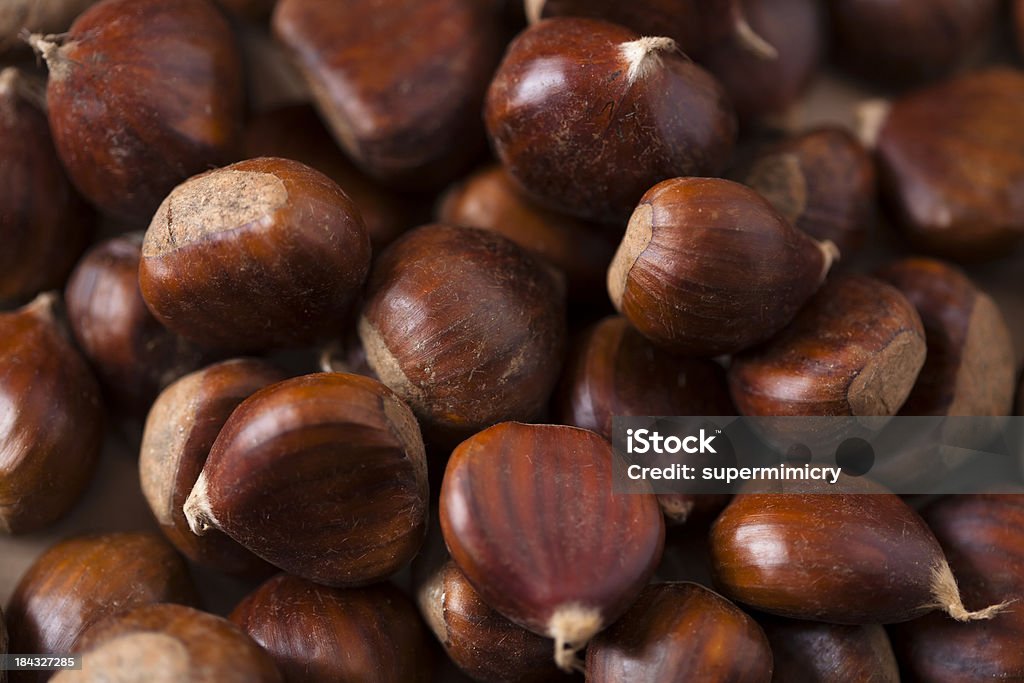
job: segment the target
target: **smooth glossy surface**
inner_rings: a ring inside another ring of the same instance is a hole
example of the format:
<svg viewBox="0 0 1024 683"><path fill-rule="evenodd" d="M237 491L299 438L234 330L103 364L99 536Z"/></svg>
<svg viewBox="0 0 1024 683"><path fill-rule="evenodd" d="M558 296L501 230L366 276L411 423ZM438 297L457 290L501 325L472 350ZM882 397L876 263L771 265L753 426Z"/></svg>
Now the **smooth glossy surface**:
<svg viewBox="0 0 1024 683"><path fill-rule="evenodd" d="M877 625L839 625L793 620L763 616L759 621L771 645L774 658L773 683L786 683L799 680L804 683L833 683L837 681L856 681L860 683L899 683L901 679L898 665L888 636L884 627Z"/></svg>

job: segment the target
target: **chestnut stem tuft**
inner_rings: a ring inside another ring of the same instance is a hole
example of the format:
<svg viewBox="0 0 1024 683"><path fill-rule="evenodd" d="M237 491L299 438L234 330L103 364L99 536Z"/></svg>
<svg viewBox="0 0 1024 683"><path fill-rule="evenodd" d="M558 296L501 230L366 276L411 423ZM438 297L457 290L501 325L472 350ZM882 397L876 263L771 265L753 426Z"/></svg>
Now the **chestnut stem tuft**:
<svg viewBox="0 0 1024 683"><path fill-rule="evenodd" d="M670 52L678 50L677 44L673 39L666 37L642 37L636 40L623 43L619 46L622 55L629 65L627 76L627 85L631 86L639 80L647 77L650 73L661 65L661 52Z"/></svg>
<svg viewBox="0 0 1024 683"><path fill-rule="evenodd" d="M735 35L741 47L755 56L764 60L776 60L779 56L777 48L760 36L750 25L741 12L736 14L734 27Z"/></svg>
<svg viewBox="0 0 1024 683"><path fill-rule="evenodd" d="M541 20L542 15L546 0L525 0L524 4L525 14L529 24L534 24Z"/></svg>
<svg viewBox="0 0 1024 683"><path fill-rule="evenodd" d="M195 535L201 536L208 532L211 527L218 527L218 523L212 511L209 499L207 473L201 472L183 507L183 510L190 528Z"/></svg>
<svg viewBox="0 0 1024 683"><path fill-rule="evenodd" d="M62 46L59 41L60 37L55 35L32 34L26 29L21 32L20 36L47 64L52 77L59 79L66 75L69 62L61 53Z"/></svg>
<svg viewBox="0 0 1024 683"><path fill-rule="evenodd" d="M582 671L582 664L576 654L585 647L591 638L599 632L604 625L599 610L581 605L568 605L556 610L549 621L548 635L556 640L554 656L556 665L565 672Z"/></svg>
<svg viewBox="0 0 1024 683"><path fill-rule="evenodd" d="M863 145L869 149L875 149L882 128L889 114L891 107L891 102L884 99L872 99L859 104L856 109L856 120L857 136Z"/></svg>
<svg viewBox="0 0 1024 683"><path fill-rule="evenodd" d="M839 249L832 240L817 241L817 247L821 250L823 258L822 270L820 279L823 283L835 262L840 260L841 254Z"/></svg>
<svg viewBox="0 0 1024 683"><path fill-rule="evenodd" d="M933 568L932 581L932 593L936 600L933 606L944 611L955 620L963 622L991 619L1003 612L1014 601L1010 600L975 611L969 611L964 606L957 583L948 562L943 561Z"/></svg>

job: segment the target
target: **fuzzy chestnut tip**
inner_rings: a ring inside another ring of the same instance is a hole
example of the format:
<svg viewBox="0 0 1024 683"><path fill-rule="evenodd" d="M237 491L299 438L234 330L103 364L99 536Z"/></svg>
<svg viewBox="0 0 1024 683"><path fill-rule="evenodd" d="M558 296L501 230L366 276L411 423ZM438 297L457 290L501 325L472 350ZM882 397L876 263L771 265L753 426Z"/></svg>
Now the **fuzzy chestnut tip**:
<svg viewBox="0 0 1024 683"><path fill-rule="evenodd" d="M52 78L61 79L66 73L70 63L62 54L61 36L30 33L27 29L23 29L19 35L46 63Z"/></svg>
<svg viewBox="0 0 1024 683"><path fill-rule="evenodd" d="M966 622L991 619L1003 612L1015 600L1009 600L974 611L967 610L963 603L957 583L948 562L944 561L933 567L931 588L935 601L930 607L941 610L957 621Z"/></svg>
<svg viewBox="0 0 1024 683"><path fill-rule="evenodd" d="M213 513L210 502L208 482L205 472L201 472L183 507L183 511L189 526L193 533L200 537L205 534L212 528L218 528L218 523Z"/></svg>
<svg viewBox="0 0 1024 683"><path fill-rule="evenodd" d="M557 666L565 672L584 671L582 663L577 655L604 626L599 610L581 605L569 605L558 608L549 620L548 636L555 640L554 658Z"/></svg>
<svg viewBox="0 0 1024 683"><path fill-rule="evenodd" d="M628 66L627 82L630 87L637 82L646 78L663 64L661 56L663 52L673 52L678 50L677 44L673 39L666 37L642 37L636 40L623 43L619 45L619 49Z"/></svg>

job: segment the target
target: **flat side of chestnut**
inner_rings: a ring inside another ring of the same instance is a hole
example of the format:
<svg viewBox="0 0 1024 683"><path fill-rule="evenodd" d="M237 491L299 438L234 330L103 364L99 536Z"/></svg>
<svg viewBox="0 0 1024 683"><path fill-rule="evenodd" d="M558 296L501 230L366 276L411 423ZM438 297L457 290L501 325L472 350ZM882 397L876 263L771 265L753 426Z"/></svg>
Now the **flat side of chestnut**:
<svg viewBox="0 0 1024 683"><path fill-rule="evenodd" d="M866 683L900 683L900 670L885 628L879 625L839 625L765 617L760 617L759 622L768 638L774 657L774 681L801 681L807 683L831 683L835 681L860 681Z"/></svg>

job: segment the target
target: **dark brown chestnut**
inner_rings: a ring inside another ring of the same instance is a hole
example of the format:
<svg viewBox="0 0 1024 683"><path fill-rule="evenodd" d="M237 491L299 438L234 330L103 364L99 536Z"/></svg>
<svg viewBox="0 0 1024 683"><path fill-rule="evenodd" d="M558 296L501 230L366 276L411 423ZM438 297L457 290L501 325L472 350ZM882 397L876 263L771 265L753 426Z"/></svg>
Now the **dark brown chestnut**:
<svg viewBox="0 0 1024 683"><path fill-rule="evenodd" d="M402 237L379 257L373 268L358 329L370 365L377 375L414 409L430 442L455 443L489 425L508 419L532 420L543 412L560 370L565 342L566 326L561 281L543 263L509 240L491 231L440 225L423 226Z"/></svg>
<svg viewBox="0 0 1024 683"><path fill-rule="evenodd" d="M861 275L848 275L829 281L787 328L766 344L736 356L728 370L732 396L741 414L761 416L888 416L898 412L913 388L926 357L925 333L920 318L911 303L895 288L876 279Z"/></svg>
<svg viewBox="0 0 1024 683"><path fill-rule="evenodd" d="M851 133L840 127L823 127L806 132L772 145L757 156L744 182L768 200L782 216L794 226L816 239L832 241L845 254L862 246L868 229L874 222L876 211L876 173L871 155Z"/></svg>
<svg viewBox="0 0 1024 683"><path fill-rule="evenodd" d="M839 625L762 616L758 620L768 638L774 657L773 683L800 681L804 683L834 683L838 681L857 681L863 683L900 683L900 671L888 636L884 627L877 625Z"/></svg>
<svg viewBox="0 0 1024 683"><path fill-rule="evenodd" d="M484 601L508 619L536 633L554 639L554 658L560 669L571 670L576 663L576 655L594 635L625 612L652 575L662 554L665 530L657 500L652 493L616 494L612 491L613 452L609 443L593 432L572 427L505 422L483 431L461 443L449 459L441 491L439 515L444 539L454 560Z"/></svg>
<svg viewBox="0 0 1024 683"><path fill-rule="evenodd" d="M388 584L358 589L329 588L283 574L270 579L241 601L229 618L270 655L283 675L285 683L330 683L342 681L377 681L393 683L426 683L432 680L431 654L427 646L427 634L414 605L399 590Z"/></svg>
<svg viewBox="0 0 1024 683"><path fill-rule="evenodd" d="M772 652L765 634L755 621L726 599L703 587L692 583L664 583L647 587L634 604L613 626L597 636L588 647L586 661L588 683L619 683L623 681L700 681L710 683L769 683L772 679Z"/></svg>
<svg viewBox="0 0 1024 683"><path fill-rule="evenodd" d="M369 175L401 188L416 190L438 189L454 179L484 149L479 113L487 84L501 52L503 31L496 3L473 0L399 0L383 3L372 0L279 0L272 21L277 38L291 50L312 89L320 112L351 159Z"/></svg>
<svg viewBox="0 0 1024 683"><path fill-rule="evenodd" d="M819 287L839 253L831 243L820 243L789 225L766 200L752 190L735 182L712 178L677 178L661 182L644 194L632 217L607 275L608 289L614 306L649 340L674 352L705 357L733 353L769 339L785 326Z"/></svg>
<svg viewBox="0 0 1024 683"><path fill-rule="evenodd" d="M126 683L186 681L193 683L283 683L284 679L269 655L233 624L222 618L180 605L154 604L128 610L90 628L81 639L79 649L82 656L82 669L62 671L51 679L55 683Z"/></svg>
<svg viewBox="0 0 1024 683"><path fill-rule="evenodd" d="M202 536L193 535L182 509L205 464L214 441L234 409L252 394L268 385L285 380L285 374L265 361L253 359L235 359L216 364L185 376L167 387L154 402L146 421L140 451L139 466L142 491L163 533L179 551L194 562L233 574L267 574L269 566L222 533L212 530Z"/></svg>
<svg viewBox="0 0 1024 683"><path fill-rule="evenodd" d="M1016 357L1010 332L999 308L989 296L977 288L961 270L939 261L923 258L909 258L888 265L876 273L878 277L899 289L917 311L923 323L927 346L926 360L913 389L900 411L904 415L1002 416L1011 414L1014 398Z"/></svg>
<svg viewBox="0 0 1024 683"><path fill-rule="evenodd" d="M387 387L366 377L337 373L319 373L286 380L257 391L234 410L217 437L195 485L183 507L190 527L199 536L210 530L222 531L258 556L295 575L327 585L346 586L369 584L386 578L412 559L422 544L426 529L428 490L426 459L418 426L410 409Z"/></svg>
<svg viewBox="0 0 1024 683"><path fill-rule="evenodd" d="M501 166L491 166L477 172L447 192L438 210L438 220L444 223L491 230L503 235L557 268L566 275L568 298L582 303L604 297L602 284L614 251L614 243L605 226L597 226L544 208L528 198Z"/></svg>
<svg viewBox="0 0 1024 683"><path fill-rule="evenodd" d="M24 30L45 34L58 34L66 31L78 15L98 0L7 0L0 15L0 53L10 50L20 44L19 38Z"/></svg>
<svg viewBox="0 0 1024 683"><path fill-rule="evenodd" d="M735 116L724 92L713 77L678 52L674 40L666 37L643 37L626 28L598 20L558 16L531 26L512 42L488 92L484 116L494 148L510 175L538 201L554 209L596 221L617 222L627 218L646 189L668 177L717 174L729 163L736 135Z"/></svg>
<svg viewBox="0 0 1024 683"><path fill-rule="evenodd" d="M894 101L879 128L876 148L881 192L903 232L915 247L958 261L998 257L1024 236L1024 204L1017 199L1024 194L1024 133L1019 124L1024 116L1024 73L1009 67L989 67L907 94Z"/></svg>
<svg viewBox="0 0 1024 683"><path fill-rule="evenodd" d="M270 16L276 4L277 0L217 0L217 2L236 17L245 20L264 20Z"/></svg>
<svg viewBox="0 0 1024 683"><path fill-rule="evenodd" d="M92 214L68 181L54 148L43 106L42 86L37 87L24 73L10 66L0 73L0 186L5 188L0 201L0 241L5 245L0 254L0 303L20 303L43 290L60 287L87 244L92 230Z"/></svg>
<svg viewBox="0 0 1024 683"><path fill-rule="evenodd" d="M877 81L901 83L939 76L960 64L975 50L982 46L991 35L1000 7L998 0L931 0L927 3L916 0L836 0L830 4L835 42L834 54L843 65L860 75Z"/></svg>
<svg viewBox="0 0 1024 683"><path fill-rule="evenodd" d="M298 345L335 332L349 314L370 266L370 242L357 205L328 177L298 162L276 158L255 158L198 176L177 187L160 206L146 233L138 276L144 299L158 320L174 332L205 346L232 349L260 349Z"/></svg>
<svg viewBox="0 0 1024 683"><path fill-rule="evenodd" d="M34 35L29 42L44 57L50 70L47 98L50 125L58 152L73 182L87 199L106 212L134 221L148 220L170 190L193 174L228 161L237 153L242 118L242 66L232 30L222 13L208 0L103 0L78 17L68 32L58 37Z"/></svg>
<svg viewBox="0 0 1024 683"><path fill-rule="evenodd" d="M79 498L91 479L101 447L104 417L98 384L71 341L61 317L59 297L56 293L40 294L33 302L16 311L0 313L0 405L6 406L0 423L0 533L25 533L42 529L67 513Z"/></svg>
<svg viewBox="0 0 1024 683"><path fill-rule="evenodd" d="M89 627L109 617L140 605L169 602L195 604L197 597L185 563L172 547L154 533L113 533L109 534L80 536L59 542L44 552L21 578L10 599L7 616L12 652L19 653L60 654L76 651L77 640Z"/></svg>

